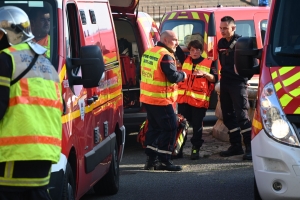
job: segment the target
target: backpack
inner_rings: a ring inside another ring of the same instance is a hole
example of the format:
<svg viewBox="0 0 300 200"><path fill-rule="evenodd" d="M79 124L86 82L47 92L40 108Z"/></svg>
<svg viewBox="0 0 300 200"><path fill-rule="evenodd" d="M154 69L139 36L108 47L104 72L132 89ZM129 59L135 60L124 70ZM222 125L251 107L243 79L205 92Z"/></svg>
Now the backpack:
<svg viewBox="0 0 300 200"><path fill-rule="evenodd" d="M173 154L171 155L177 155L179 152L184 142L184 138L186 137L189 126L188 122L184 117L183 115L179 114L177 114L177 131L176 138L174 146ZM144 145L147 129L148 131L148 120L146 119L142 124L138 133L137 138L137 142L138 142L143 146L141 147L146 148L145 143Z"/></svg>

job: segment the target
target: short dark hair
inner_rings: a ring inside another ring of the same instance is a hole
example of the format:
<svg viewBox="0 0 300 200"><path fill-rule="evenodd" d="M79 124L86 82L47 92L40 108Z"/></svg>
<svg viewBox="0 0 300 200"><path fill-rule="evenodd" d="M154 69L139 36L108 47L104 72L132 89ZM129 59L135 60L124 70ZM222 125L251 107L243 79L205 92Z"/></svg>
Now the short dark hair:
<svg viewBox="0 0 300 200"><path fill-rule="evenodd" d="M38 16L39 13L44 14L50 13L48 9L44 7L33 7L35 8L31 8L29 13L28 16L30 20L35 20Z"/></svg>
<svg viewBox="0 0 300 200"><path fill-rule="evenodd" d="M221 22L228 22L228 24L232 23L235 24L235 23L234 19L230 16L223 16L225 17L221 18Z"/></svg>
<svg viewBox="0 0 300 200"><path fill-rule="evenodd" d="M194 40L190 41L187 48L188 48L189 51L191 48L192 47L196 49L201 49L199 50L203 51L203 47L202 43L198 40Z"/></svg>

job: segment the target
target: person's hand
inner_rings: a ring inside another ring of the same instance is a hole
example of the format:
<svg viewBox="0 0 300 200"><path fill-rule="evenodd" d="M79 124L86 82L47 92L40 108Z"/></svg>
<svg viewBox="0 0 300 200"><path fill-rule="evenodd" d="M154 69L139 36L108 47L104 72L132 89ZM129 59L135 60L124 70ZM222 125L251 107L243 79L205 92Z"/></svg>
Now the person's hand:
<svg viewBox="0 0 300 200"><path fill-rule="evenodd" d="M187 78L187 74L183 71L182 71L184 74L184 79L182 80L186 80Z"/></svg>
<svg viewBox="0 0 300 200"><path fill-rule="evenodd" d="M200 76L205 76L206 74L207 73L200 70L195 70L193 73L193 75Z"/></svg>

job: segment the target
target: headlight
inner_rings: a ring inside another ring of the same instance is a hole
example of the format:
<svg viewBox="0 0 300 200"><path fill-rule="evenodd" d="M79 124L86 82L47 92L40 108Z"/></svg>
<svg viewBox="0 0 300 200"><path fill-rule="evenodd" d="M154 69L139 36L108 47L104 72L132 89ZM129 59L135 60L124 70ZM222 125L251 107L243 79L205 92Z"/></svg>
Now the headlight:
<svg viewBox="0 0 300 200"><path fill-rule="evenodd" d="M272 83L268 83L263 89L262 93L260 96L260 103L261 107L260 107L262 119L264 127L265 130L267 134L274 138L274 139L287 144L296 146L300 146L299 141L295 132L292 126L287 119L283 111L276 95L276 93Z"/></svg>

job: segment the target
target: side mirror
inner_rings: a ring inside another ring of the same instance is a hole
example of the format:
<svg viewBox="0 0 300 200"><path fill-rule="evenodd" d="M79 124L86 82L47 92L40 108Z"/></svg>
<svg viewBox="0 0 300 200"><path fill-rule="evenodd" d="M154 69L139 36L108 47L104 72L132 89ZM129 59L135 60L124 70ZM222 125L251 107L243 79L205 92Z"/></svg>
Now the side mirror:
<svg viewBox="0 0 300 200"><path fill-rule="evenodd" d="M255 74L259 74L259 65L256 65L255 61L255 57L256 58L260 59L261 57L262 50L260 49L255 48L255 45L256 39L251 37L242 37L237 40L235 47L234 61L236 69L239 75L245 77L253 76Z"/></svg>
<svg viewBox="0 0 300 200"><path fill-rule="evenodd" d="M83 85L84 88L90 88L99 86L99 82L104 72L105 67L101 50L98 45L88 45L90 46L85 46L81 47L80 58L68 58L66 62L67 72L68 76L69 84L72 88L73 85ZM77 66L81 66L82 77L78 76L73 73L73 69L79 67Z"/></svg>

